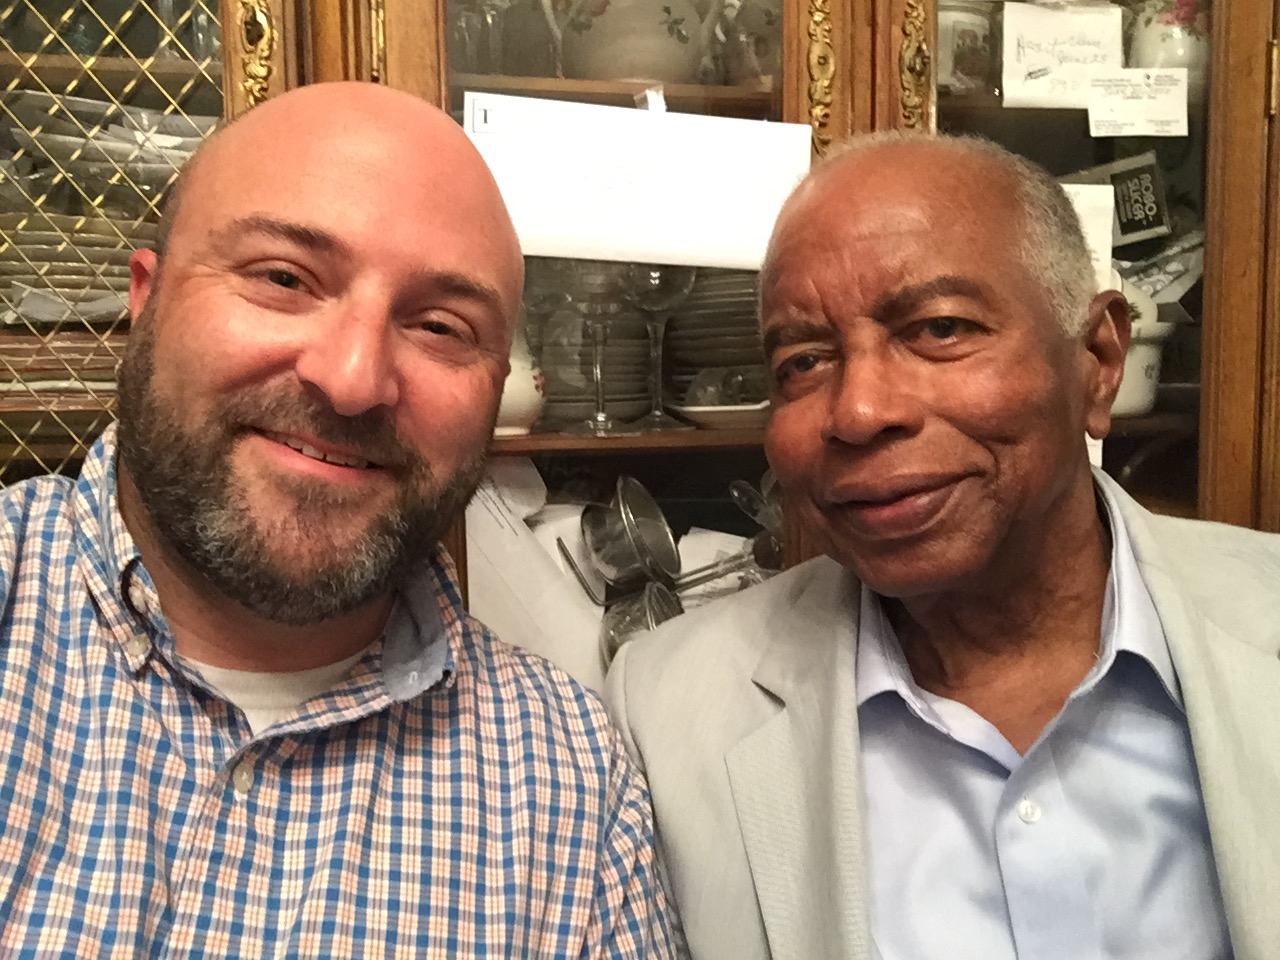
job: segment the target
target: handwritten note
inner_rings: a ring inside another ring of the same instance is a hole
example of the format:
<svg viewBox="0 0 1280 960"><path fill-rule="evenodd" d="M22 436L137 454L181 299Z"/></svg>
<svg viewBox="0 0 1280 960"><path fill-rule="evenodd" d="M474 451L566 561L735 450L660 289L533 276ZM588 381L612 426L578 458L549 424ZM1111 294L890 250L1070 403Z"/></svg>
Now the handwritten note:
<svg viewBox="0 0 1280 960"><path fill-rule="evenodd" d="M1183 137L1188 135L1188 81L1186 68L1156 69L1135 68L1101 73L1090 78L1091 94L1088 108L1091 137L1144 136Z"/></svg>
<svg viewBox="0 0 1280 960"><path fill-rule="evenodd" d="M502 191L525 254L758 269L781 204L810 167L811 132L808 125L664 112L468 92L464 96L465 130L489 166Z"/></svg>
<svg viewBox="0 0 1280 960"><path fill-rule="evenodd" d="M1004 5L1003 50L1003 105L1009 107L1088 108L1093 92L1091 77L1105 71L1110 74L1123 68L1122 8L1110 4L1052 7L1010 2Z"/></svg>

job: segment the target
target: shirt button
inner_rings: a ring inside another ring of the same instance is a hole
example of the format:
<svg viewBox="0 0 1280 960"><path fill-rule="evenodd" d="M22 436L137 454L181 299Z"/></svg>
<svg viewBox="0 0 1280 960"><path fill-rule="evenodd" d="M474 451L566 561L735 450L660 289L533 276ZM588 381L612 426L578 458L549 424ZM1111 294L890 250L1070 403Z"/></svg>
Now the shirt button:
<svg viewBox="0 0 1280 960"><path fill-rule="evenodd" d="M139 634L131 637L125 643L126 652L132 657L138 659L145 657L151 651L151 644L149 638L144 635Z"/></svg>
<svg viewBox="0 0 1280 960"><path fill-rule="evenodd" d="M233 785L236 793L242 797L247 796L253 786L255 777L252 762L244 761L235 768L232 778Z"/></svg>
<svg viewBox="0 0 1280 960"><path fill-rule="evenodd" d="M136 576L130 580L128 590L130 602L139 615L145 617L150 614L147 592L144 586Z"/></svg>
<svg viewBox="0 0 1280 960"><path fill-rule="evenodd" d="M1024 798L1017 804L1017 813L1019 817L1024 823L1033 824L1040 820L1042 813L1042 809L1039 804L1029 799Z"/></svg>

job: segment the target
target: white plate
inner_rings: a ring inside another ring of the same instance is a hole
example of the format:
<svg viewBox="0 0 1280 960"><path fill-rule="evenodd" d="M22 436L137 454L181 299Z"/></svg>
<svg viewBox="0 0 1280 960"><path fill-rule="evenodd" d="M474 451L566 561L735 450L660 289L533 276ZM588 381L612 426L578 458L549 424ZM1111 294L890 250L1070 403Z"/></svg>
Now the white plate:
<svg viewBox="0 0 1280 960"><path fill-rule="evenodd" d="M117 237L102 234L86 233L65 233L56 231L34 230L6 230L0 226L0 256L3 256L7 245L18 247L49 246L60 246L68 243L78 247L116 248L125 247L132 250L132 244Z"/></svg>
<svg viewBox="0 0 1280 960"><path fill-rule="evenodd" d="M674 406L670 408L673 412L699 426L710 429L752 428L766 426L770 412L768 400L758 404L735 406Z"/></svg>
<svg viewBox="0 0 1280 960"><path fill-rule="evenodd" d="M121 110L114 103L93 99L62 94L47 93L43 91L22 89L9 91L5 96L6 103L37 110L46 113L55 113L60 110L88 123L99 123L108 116Z"/></svg>
<svg viewBox="0 0 1280 960"><path fill-rule="evenodd" d="M96 276L129 279L129 269L128 265L91 264L80 261L43 261L21 262L9 260L0 260L0 277L9 277L38 276L42 277L59 276L87 277Z"/></svg>
<svg viewBox="0 0 1280 960"><path fill-rule="evenodd" d="M164 164L179 168L190 157L190 150L159 150L111 139L74 137L45 133L34 136L19 128L12 128L11 132L18 143L53 160L64 164L81 161L95 163L117 163Z"/></svg>
<svg viewBox="0 0 1280 960"><path fill-rule="evenodd" d="M80 247L65 243L58 246L7 245L0 248L0 262L24 265L28 263L64 263L119 266L127 267L132 250L115 247L90 246Z"/></svg>
<svg viewBox="0 0 1280 960"><path fill-rule="evenodd" d="M669 342L677 344L701 345L717 343L729 347L748 347L754 345L759 346L762 342L759 333L753 329L731 328L705 330L688 330L673 332L669 335Z"/></svg>
<svg viewBox="0 0 1280 960"><path fill-rule="evenodd" d="M763 361L763 353L758 349L751 350L691 349L678 352L673 351L671 355L671 365L673 369L681 367L699 369L710 367L732 367L754 365L760 365Z"/></svg>
<svg viewBox="0 0 1280 960"><path fill-rule="evenodd" d="M156 224L98 216L85 217L66 214L48 213L42 211L26 213L0 213L0 230L21 232L26 230L39 231L53 230L67 237L75 237L85 234L105 236L117 240L121 235L139 243L144 239L153 239L159 230Z"/></svg>

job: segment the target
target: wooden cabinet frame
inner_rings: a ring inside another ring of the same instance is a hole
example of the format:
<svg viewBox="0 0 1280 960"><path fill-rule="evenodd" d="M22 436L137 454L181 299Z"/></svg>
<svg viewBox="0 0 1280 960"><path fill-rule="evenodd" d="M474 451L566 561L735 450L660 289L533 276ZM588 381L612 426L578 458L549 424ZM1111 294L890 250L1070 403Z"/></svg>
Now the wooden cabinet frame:
<svg viewBox="0 0 1280 960"><path fill-rule="evenodd" d="M1214 15L1206 170L1206 243L1203 317L1198 512L1203 518L1280 530L1280 174L1280 137L1268 115L1275 82L1272 66L1277 20L1276 0L1216 0ZM874 129L936 127L937 111L933 58L936 47L937 0L787 0L785 8L782 119L812 125L816 155L849 133ZM368 78L412 91L443 106L447 91L445 0L336 0L309 6L310 78Z"/></svg>
<svg viewBox="0 0 1280 960"><path fill-rule="evenodd" d="M301 61L305 42L305 32L300 23L296 0L220 0L219 13L223 36L224 65L223 76L224 110L227 117L234 118L264 100L302 83Z"/></svg>

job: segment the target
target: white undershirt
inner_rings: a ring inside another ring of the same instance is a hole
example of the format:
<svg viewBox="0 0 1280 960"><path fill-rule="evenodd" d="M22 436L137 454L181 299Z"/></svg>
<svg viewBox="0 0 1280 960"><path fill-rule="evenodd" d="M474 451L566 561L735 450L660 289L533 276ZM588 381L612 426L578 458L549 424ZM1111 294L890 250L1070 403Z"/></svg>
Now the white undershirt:
<svg viewBox="0 0 1280 960"><path fill-rule="evenodd" d="M352 656L332 664L301 671L276 673L235 670L217 667L188 658L188 662L195 668L210 686L244 713L254 736L292 715L305 702L333 688L364 655L365 649Z"/></svg>

